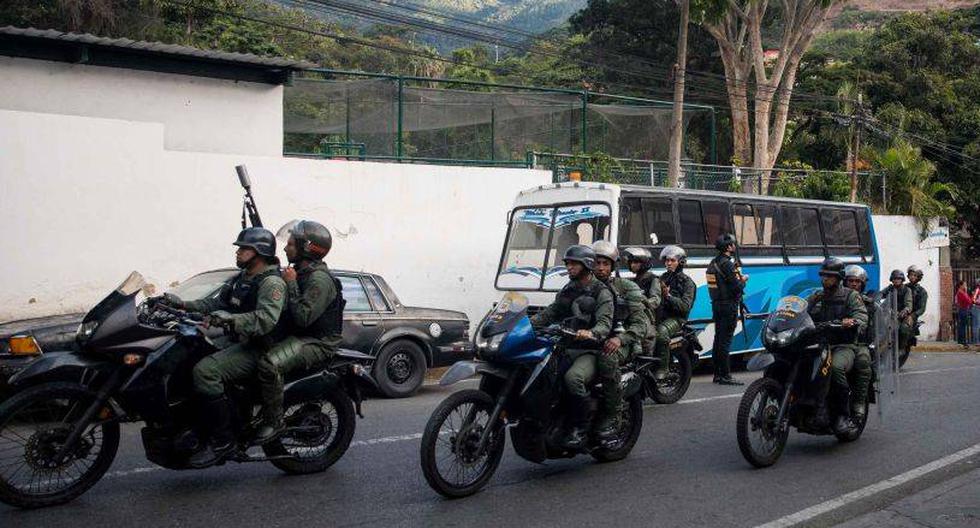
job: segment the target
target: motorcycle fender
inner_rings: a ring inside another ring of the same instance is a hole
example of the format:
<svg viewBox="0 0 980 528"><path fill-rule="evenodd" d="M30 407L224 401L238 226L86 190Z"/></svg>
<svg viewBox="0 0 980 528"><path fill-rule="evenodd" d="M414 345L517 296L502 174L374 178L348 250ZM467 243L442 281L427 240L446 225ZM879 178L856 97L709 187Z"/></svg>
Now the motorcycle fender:
<svg viewBox="0 0 980 528"><path fill-rule="evenodd" d="M107 366L105 362L83 357L68 351L54 351L47 353L26 365L23 369L11 376L8 381L9 385L15 387L24 385L42 379L54 378L73 379L80 378L83 372L88 369L99 369Z"/></svg>
<svg viewBox="0 0 980 528"><path fill-rule="evenodd" d="M287 406L305 401L316 399L320 394L337 386L340 382L340 378L336 375L328 371L317 373L292 382L288 384L284 387L284 401Z"/></svg>
<svg viewBox="0 0 980 528"><path fill-rule="evenodd" d="M478 373L489 375L505 379L509 376L509 372L506 370L481 361L466 360L457 362L443 375L439 382L439 386L449 386L474 376Z"/></svg>
<svg viewBox="0 0 980 528"><path fill-rule="evenodd" d="M775 357L770 352L764 352L757 354L748 361L746 367L748 371L758 371L766 369L775 362Z"/></svg>
<svg viewBox="0 0 980 528"><path fill-rule="evenodd" d="M624 373L621 377L621 384L623 388L623 395L624 399L629 399L638 393L642 387L643 383L640 375L632 371Z"/></svg>

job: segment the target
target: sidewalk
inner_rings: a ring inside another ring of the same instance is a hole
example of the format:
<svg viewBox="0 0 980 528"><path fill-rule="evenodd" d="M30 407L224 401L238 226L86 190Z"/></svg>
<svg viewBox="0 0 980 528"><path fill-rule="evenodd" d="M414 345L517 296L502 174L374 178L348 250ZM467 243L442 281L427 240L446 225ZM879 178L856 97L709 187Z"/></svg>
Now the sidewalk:
<svg viewBox="0 0 980 528"><path fill-rule="evenodd" d="M885 527L908 528L975 528L980 526L980 469L976 469L895 502L882 510L867 514L838 525L838 528L858 528Z"/></svg>
<svg viewBox="0 0 980 528"><path fill-rule="evenodd" d="M976 353L980 352L980 346L976 345L972 345L966 349L957 343L952 341L922 341L916 346L912 350L913 353L920 352L930 353L931 352L972 352Z"/></svg>

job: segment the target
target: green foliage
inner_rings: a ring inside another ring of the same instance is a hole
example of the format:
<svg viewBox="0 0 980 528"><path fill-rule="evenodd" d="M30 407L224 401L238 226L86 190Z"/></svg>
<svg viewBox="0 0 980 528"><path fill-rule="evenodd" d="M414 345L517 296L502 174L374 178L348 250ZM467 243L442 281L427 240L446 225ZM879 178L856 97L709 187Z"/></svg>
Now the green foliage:
<svg viewBox="0 0 980 528"><path fill-rule="evenodd" d="M843 202L848 200L850 191L850 184L848 176L839 172L831 172L815 170L812 166L801 162L790 162L783 165L785 168L797 170L789 171L777 171L773 173L770 184L771 194L778 196Z"/></svg>
<svg viewBox="0 0 980 528"><path fill-rule="evenodd" d="M883 174L888 184L889 203L888 210L893 214L902 214L916 216L924 227L928 219L937 216L951 218L956 214L956 210L947 200L958 197L958 191L954 185L938 182L933 179L937 166L922 157L921 150L904 141L897 141L895 145L880 153L875 160L875 170Z"/></svg>

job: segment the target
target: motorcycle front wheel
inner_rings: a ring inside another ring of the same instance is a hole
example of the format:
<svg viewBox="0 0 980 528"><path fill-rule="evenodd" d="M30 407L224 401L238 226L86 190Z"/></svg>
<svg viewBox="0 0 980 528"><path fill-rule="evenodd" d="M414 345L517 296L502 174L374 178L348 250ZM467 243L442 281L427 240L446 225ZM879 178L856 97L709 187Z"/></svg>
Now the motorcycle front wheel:
<svg viewBox="0 0 980 528"><path fill-rule="evenodd" d="M101 479L112 463L117 453L120 435L119 423L113 419L111 409L106 407L88 424L77 442L67 450L63 458L57 458L71 432L75 422L95 400L95 393L82 385L64 382L53 382L35 386L14 395L0 405L0 501L21 508L38 508L66 503L81 495Z"/></svg>
<svg viewBox="0 0 980 528"><path fill-rule="evenodd" d="M745 390L739 405L736 424L738 445L743 457L755 467L767 467L773 465L780 457L785 447L788 436L788 429L781 430L777 420L782 397L782 386L775 380L763 377L755 381Z"/></svg>
<svg viewBox="0 0 980 528"><path fill-rule="evenodd" d="M422 439L420 451L422 472L427 482L438 493L448 498L460 498L474 494L482 488L493 475L501 460L505 445L505 429L502 423L489 424L489 420L494 406L494 401L488 393L478 390L464 390L452 394L437 407L427 422ZM484 448L479 450L479 440L486 428L492 428Z"/></svg>

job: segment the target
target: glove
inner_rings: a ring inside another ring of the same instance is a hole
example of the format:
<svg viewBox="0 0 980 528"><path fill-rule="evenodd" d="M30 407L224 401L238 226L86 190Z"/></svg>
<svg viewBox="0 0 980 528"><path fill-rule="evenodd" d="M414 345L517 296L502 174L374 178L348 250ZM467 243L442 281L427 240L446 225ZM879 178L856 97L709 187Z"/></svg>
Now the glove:
<svg viewBox="0 0 980 528"><path fill-rule="evenodd" d="M184 307L184 301L174 294L170 293L165 293L158 299L161 303L171 307L180 309Z"/></svg>
<svg viewBox="0 0 980 528"><path fill-rule="evenodd" d="M233 314L223 310L219 310L213 312L208 315L209 323L211 325L224 327L229 329L233 329L233 320L234 322Z"/></svg>

